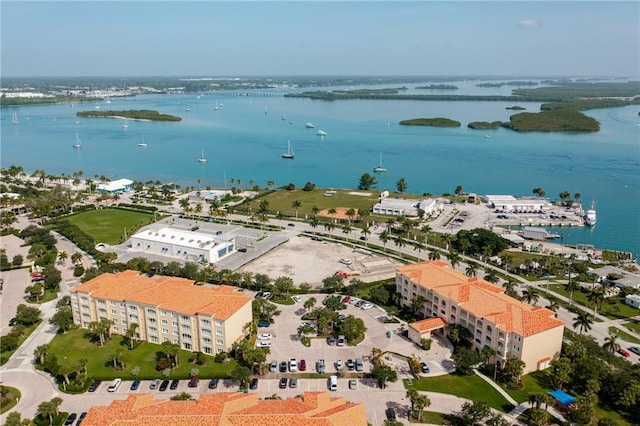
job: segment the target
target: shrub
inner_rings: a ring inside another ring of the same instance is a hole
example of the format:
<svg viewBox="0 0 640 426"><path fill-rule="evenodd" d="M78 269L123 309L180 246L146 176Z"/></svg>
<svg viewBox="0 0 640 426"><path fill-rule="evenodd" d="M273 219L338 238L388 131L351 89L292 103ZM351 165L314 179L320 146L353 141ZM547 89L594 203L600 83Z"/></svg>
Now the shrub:
<svg viewBox="0 0 640 426"><path fill-rule="evenodd" d="M74 277L79 277L83 275L85 271L83 266L81 265L77 265L74 267L74 271L73 273Z"/></svg>
<svg viewBox="0 0 640 426"><path fill-rule="evenodd" d="M159 358L156 365L156 370L159 371L163 371L170 368L171 366L170 362L169 361L166 357L161 357L163 358Z"/></svg>

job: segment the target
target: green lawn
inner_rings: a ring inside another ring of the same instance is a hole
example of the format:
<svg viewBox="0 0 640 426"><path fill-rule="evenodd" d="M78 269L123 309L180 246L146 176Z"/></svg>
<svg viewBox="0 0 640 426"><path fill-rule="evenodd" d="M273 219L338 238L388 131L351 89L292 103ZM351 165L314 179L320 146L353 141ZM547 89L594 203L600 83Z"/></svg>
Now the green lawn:
<svg viewBox="0 0 640 426"><path fill-rule="evenodd" d="M57 298L58 296L58 291L60 290L54 289L45 289L45 296L37 301L36 302L36 298L32 299L29 297L27 299L28 302L34 304L42 304L53 300Z"/></svg>
<svg viewBox="0 0 640 426"><path fill-rule="evenodd" d="M131 352L125 344L123 336L113 335L110 341L103 347L99 347L88 339L88 331L83 329L70 330L64 335L59 334L55 336L50 345L53 353L57 358L59 364L75 365L82 358L88 359L87 372L89 377L104 380L109 380L119 377L125 380L162 378L162 372L156 371L156 354L161 351L160 345L144 342ZM192 352L181 350L179 356L179 367L174 369L171 374L170 378L188 378L191 369L198 368L200 378L221 377L227 377L235 365L235 361L223 364L214 362L213 357L205 356L206 364L201 366L187 362L189 358L194 356ZM124 359L127 368L123 371L114 369L108 358L120 347L124 348ZM130 373L135 366L140 367L140 373L135 377Z"/></svg>
<svg viewBox="0 0 640 426"><path fill-rule="evenodd" d="M611 319L616 319L632 317L638 315L638 309L619 301L618 297L613 297L606 300L598 311L598 313ZM587 296L588 293L583 293L579 290L573 292L573 301L589 308L593 311L593 303L588 301ZM567 297L569 297L569 292L566 291L565 285L561 284L550 284L549 289ZM614 301L617 303L610 303Z"/></svg>
<svg viewBox="0 0 640 426"><path fill-rule="evenodd" d="M269 205L269 213L274 214L280 212L287 216L295 216L295 208L292 207L292 203L296 200L301 202L301 206L298 210L298 217L304 218L305 214L312 215L311 208L315 205L321 210L340 207L353 208L357 211L361 209L369 211L377 201L379 196L379 191L372 190L372 191L339 190L332 196L324 196L325 189L316 189L312 191L304 191L300 188L292 191L280 190L266 196L250 202L251 211L257 211L262 200L268 201ZM352 195L348 192L370 193L372 195Z"/></svg>
<svg viewBox="0 0 640 426"><path fill-rule="evenodd" d="M636 321L632 322L628 322L622 325L630 330L636 332L636 333L640 333L640 321Z"/></svg>
<svg viewBox="0 0 640 426"><path fill-rule="evenodd" d="M424 410L422 416L422 423L426 423L436 425L442 425L446 421L449 416L445 414L440 413L431 411Z"/></svg>
<svg viewBox="0 0 640 426"><path fill-rule="evenodd" d="M469 376L463 376L455 374L448 374L446 375L417 379L413 379L412 384L408 385L406 379L404 382L405 388L423 391L429 391L450 394L476 401L480 401L485 402L492 407L501 411L506 412L510 411L513 407L502 395L477 375Z"/></svg>
<svg viewBox="0 0 640 426"><path fill-rule="evenodd" d="M529 395L535 393L546 393L552 390L544 387L544 377L543 379L544 372L537 372L525 375L522 378L523 388L514 390L506 388L505 386L501 386L509 395L519 403L526 402Z"/></svg>
<svg viewBox="0 0 640 426"><path fill-rule="evenodd" d="M6 398L2 399L0 413L4 413L14 407L17 403L21 396L21 392L16 388L8 386L1 386L9 392Z"/></svg>
<svg viewBox="0 0 640 426"><path fill-rule="evenodd" d="M16 349L16 351L35 329L40 323L39 321L31 326L26 327L24 334L18 341L18 346ZM13 354L15 350L11 351L5 351L0 353L0 365L4 365L9 359Z"/></svg>
<svg viewBox="0 0 640 426"><path fill-rule="evenodd" d="M623 340L630 343L636 344L640 344L640 339L637 338L627 333L619 328L613 326L608 328L609 332L617 335Z"/></svg>
<svg viewBox="0 0 640 426"><path fill-rule="evenodd" d="M141 227L154 221L154 215L149 213L119 209L100 209L80 213L69 217L69 222L78 226L84 232L94 238L96 242L109 244L113 245L118 244L123 240L125 228L128 236Z"/></svg>

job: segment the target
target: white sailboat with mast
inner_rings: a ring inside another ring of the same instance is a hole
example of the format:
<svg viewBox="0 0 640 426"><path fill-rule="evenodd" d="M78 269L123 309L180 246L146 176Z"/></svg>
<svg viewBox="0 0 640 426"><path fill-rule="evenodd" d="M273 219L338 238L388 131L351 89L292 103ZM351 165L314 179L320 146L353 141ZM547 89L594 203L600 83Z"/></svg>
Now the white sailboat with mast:
<svg viewBox="0 0 640 426"><path fill-rule="evenodd" d="M138 147L145 148L147 148L147 144L144 137L144 135L142 132L142 139L140 143L138 143Z"/></svg>
<svg viewBox="0 0 640 426"><path fill-rule="evenodd" d="M290 139L288 142L288 150L287 152L282 154L282 158L288 159L292 159L294 158L294 154L293 150L291 146Z"/></svg>
<svg viewBox="0 0 640 426"><path fill-rule="evenodd" d="M373 168L373 171L377 173L383 173L387 171L387 169L383 167L382 162L382 154L380 151L380 155L379 166Z"/></svg>
<svg viewBox="0 0 640 426"><path fill-rule="evenodd" d="M202 163L206 163L207 161L207 160L204 154L204 150L202 147L201 156L198 160L198 162Z"/></svg>
<svg viewBox="0 0 640 426"><path fill-rule="evenodd" d="M78 133L76 133L76 143L72 146L76 149L81 149L81 142Z"/></svg>
<svg viewBox="0 0 640 426"><path fill-rule="evenodd" d="M17 112L15 111L14 110L12 120L13 124L18 124L20 123L18 119Z"/></svg>

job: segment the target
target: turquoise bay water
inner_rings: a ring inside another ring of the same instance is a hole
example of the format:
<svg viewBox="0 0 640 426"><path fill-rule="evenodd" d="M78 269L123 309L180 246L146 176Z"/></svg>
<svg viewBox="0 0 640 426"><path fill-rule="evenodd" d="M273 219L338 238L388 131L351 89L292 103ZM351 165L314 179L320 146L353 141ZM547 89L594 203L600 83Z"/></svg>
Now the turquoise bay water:
<svg viewBox="0 0 640 426"><path fill-rule="evenodd" d="M265 186L269 179L280 185L292 182L301 187L307 181L326 187L354 188L362 173L369 172L378 164L380 151L388 172L378 176L378 189L393 188L400 177L406 177L410 192L441 194L462 185L465 191L487 194L531 195L533 187L542 187L551 199L564 190L581 193L584 204L595 200L599 220L595 227L554 230L563 234L563 243L589 243L599 247L640 253L640 120L637 106L587 111L601 123L601 131L593 134L520 133L504 129L477 131L466 128L467 122L479 120L507 120L514 111L506 110L512 103L482 102L365 101L357 100L330 102L280 97L201 95L183 95L148 95L89 104L37 106L3 110L1 124L1 166L20 165L29 173L38 168L56 174L83 170L84 176L105 175L113 179L157 180L185 185L224 186L224 176ZM123 129L123 120L77 118L74 113L95 108L105 109L151 109L184 117L180 123L128 122L128 129ZM419 117L446 117L462 122L460 129L399 126L399 120ZM281 159L289 139L295 153L295 160ZM537 111L540 103L519 103L530 111ZM82 150L73 149L76 131L82 142ZM202 148L206 151L207 164L197 163ZM11 116L15 109L21 124L12 125ZM143 134L149 148L138 148ZM320 128L329 134L321 138L315 134ZM284 93L291 90L270 90L261 93ZM315 129L304 128L305 122L313 122ZM469 85L475 93L485 90ZM222 104L219 110L214 110L215 103Z"/></svg>

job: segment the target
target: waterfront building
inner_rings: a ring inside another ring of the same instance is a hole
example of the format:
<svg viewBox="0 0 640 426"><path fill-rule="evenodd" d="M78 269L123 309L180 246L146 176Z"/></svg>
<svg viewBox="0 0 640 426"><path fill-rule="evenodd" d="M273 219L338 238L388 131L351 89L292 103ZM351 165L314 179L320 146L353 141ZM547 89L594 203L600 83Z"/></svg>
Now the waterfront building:
<svg viewBox="0 0 640 426"><path fill-rule="evenodd" d="M432 214L437 210L442 208L442 205L439 205L435 199L422 199L422 200L398 198L382 197L380 201L373 206L372 212L375 214L382 214L406 217L418 217L419 210L424 210L426 217Z"/></svg>
<svg viewBox="0 0 640 426"><path fill-rule="evenodd" d="M244 337L243 327L252 320L251 298L231 286L206 287L195 285L191 279L163 276L148 276L132 270L121 272L103 274L70 290L74 324L84 328L89 328L90 323L105 319L112 320L111 333L124 335L132 323L138 324L136 337L140 340L159 344L167 340L177 344L183 349L211 354L230 350L233 343Z"/></svg>
<svg viewBox="0 0 640 426"><path fill-rule="evenodd" d="M516 213L531 212L537 212L551 209L552 205L547 199L533 197L517 198L511 195L486 195L482 197L483 202L488 203L491 208L504 212L512 212Z"/></svg>
<svg viewBox="0 0 640 426"><path fill-rule="evenodd" d="M131 250L144 253L148 253L180 259L186 261L205 263L214 263L236 251L235 236L228 234L214 235L202 232L181 230L162 225L154 225L136 233L130 238L130 246Z"/></svg>
<svg viewBox="0 0 640 426"><path fill-rule="evenodd" d="M629 295L625 296L625 303L633 307L640 309L640 295L634 295Z"/></svg>
<svg viewBox="0 0 640 426"><path fill-rule="evenodd" d="M364 404L349 402L343 397L332 397L328 391L321 392L305 392L302 396L285 399L262 399L255 393L228 392L202 393L198 400L177 401L164 399L155 399L153 394L129 394L125 400L113 400L109 406L95 406L90 409L83 421L83 426L112 426L128 424L145 425L157 425L161 424L174 425L249 425L272 426L290 425L311 426L367 426Z"/></svg>
<svg viewBox="0 0 640 426"><path fill-rule="evenodd" d="M110 194L127 192L133 189L133 181L128 179L119 179L117 180L98 184L96 188L98 191L110 193Z"/></svg>
<svg viewBox="0 0 640 426"><path fill-rule="evenodd" d="M417 323L411 324L415 331L409 335L424 337L426 331L431 332L438 329L446 329L445 323L462 325L470 332L472 347L479 352L486 346L494 350L495 354L492 358L500 368L509 357L518 358L525 363L524 374L547 368L551 360L559 356L563 337L564 323L555 317L555 313L547 308L530 305L506 295L503 289L489 282L473 277L469 277L449 267L447 263L442 261L427 261L398 267L396 271L396 290L399 294L401 303L409 307L416 298L422 298L423 302L419 312L426 318L439 317L441 322Z"/></svg>

